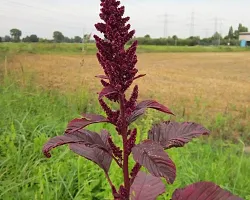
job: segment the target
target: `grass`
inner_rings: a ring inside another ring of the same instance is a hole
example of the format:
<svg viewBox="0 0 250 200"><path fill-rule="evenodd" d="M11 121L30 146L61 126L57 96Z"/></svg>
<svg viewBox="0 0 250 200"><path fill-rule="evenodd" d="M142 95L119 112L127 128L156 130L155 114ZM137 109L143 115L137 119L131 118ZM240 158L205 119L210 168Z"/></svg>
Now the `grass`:
<svg viewBox="0 0 250 200"><path fill-rule="evenodd" d="M249 96L250 86L249 81L250 77L249 52L241 53L187 53L183 54L179 53L144 53L138 55L139 62L137 66L141 74L147 74L144 78L136 81L140 88L140 98L145 99L156 99L168 106L177 116L181 116L185 120L193 120L206 125L212 130L217 138L234 140L241 139L250 146L250 100ZM30 54L21 54L8 58L8 70L15 71L20 75L19 79L24 82L22 74L36 74L35 83L46 89L58 90L62 93L70 93L81 88L88 88L93 94L100 90L101 85L94 76L103 73L95 56L91 55L66 55L48 54L44 55Z"/></svg>
<svg viewBox="0 0 250 200"><path fill-rule="evenodd" d="M110 190L102 172L97 166L86 160L75 155L65 147L61 147L53 151L51 159L47 159L43 156L41 151L43 144L47 141L49 137L62 134L68 121L83 112L93 112L97 113L101 110L97 106L86 89L64 94L54 89L46 89L36 86L33 81L36 80L33 73L29 74L24 73L25 78L25 82L15 76L10 74L8 78L1 79L0 90L0 106L1 110L0 121L0 199L9 200L16 199L14 200L38 199L50 200L64 199L85 200L111 199ZM170 195L176 187L182 187L196 181L213 181L225 188L247 200L250 199L249 193L250 175L249 167L250 163L249 154L243 154L244 145L240 143L234 144L220 140L205 138L201 140L195 140L184 148L174 149L169 152L177 167L177 179L173 185L166 185L167 193L158 199L170 199ZM155 115L155 112L150 112L135 125L139 128L141 137L145 137L146 129L149 128L151 123L161 118L168 119L168 117L160 115ZM218 115L217 123L210 123L209 119L205 125L215 130L229 126L228 120L222 115ZM117 186L122 180L118 174L118 170L113 163L111 170L111 178ZM104 124L98 124L89 128L96 131L104 128L109 129L111 126ZM175 106L172 110L179 110ZM182 118L177 118L178 121L182 121ZM115 131L111 131L113 136ZM196 116L198 120L200 116Z"/></svg>
<svg viewBox="0 0 250 200"><path fill-rule="evenodd" d="M21 53L36 53L45 54L50 53L71 54L81 54L82 52L83 44L59 43L4 43L0 43L0 52ZM151 53L156 52L160 53L167 52L239 52L250 51L250 48L233 47L225 46L215 47L217 46L196 46L192 47L184 46L178 47L180 46L167 46L147 45L140 45L138 48L138 53ZM96 49L95 44L92 43L84 45L86 55L87 54L96 54Z"/></svg>

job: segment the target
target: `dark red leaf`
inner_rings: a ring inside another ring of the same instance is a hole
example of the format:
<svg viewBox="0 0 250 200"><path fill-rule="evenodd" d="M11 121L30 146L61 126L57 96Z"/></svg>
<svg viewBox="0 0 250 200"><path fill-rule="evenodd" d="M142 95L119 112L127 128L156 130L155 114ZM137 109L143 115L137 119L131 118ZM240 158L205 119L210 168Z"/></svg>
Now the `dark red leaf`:
<svg viewBox="0 0 250 200"><path fill-rule="evenodd" d="M139 75L135 77L134 78L133 80L139 79L140 78L146 76L146 74L142 74L140 75Z"/></svg>
<svg viewBox="0 0 250 200"><path fill-rule="evenodd" d="M79 118L75 119L70 122L69 123L65 132L66 134L70 134L78 130L82 129L87 126L91 124L104 122L108 122L110 121L106 118L100 115L90 114L83 114L83 118Z"/></svg>
<svg viewBox="0 0 250 200"><path fill-rule="evenodd" d="M131 187L130 194L131 200L153 200L157 198L157 197L165 192L165 186L161 180L160 178L153 176L144 172L139 172L134 181L134 182Z"/></svg>
<svg viewBox="0 0 250 200"><path fill-rule="evenodd" d="M174 147L181 147L183 146L194 138L199 136L202 135L208 135L210 132L202 126L198 124L189 122L180 123L167 121L156 125L149 131L148 136L149 139L159 143L164 147L162 148L168 149Z"/></svg>
<svg viewBox="0 0 250 200"><path fill-rule="evenodd" d="M134 160L138 163L144 167L148 169L149 172L153 175L157 177L162 177L166 178L167 182L172 184L174 182L176 175L176 169L175 165L168 155L164 150L161 145L155 142L150 140L146 140L140 144L135 146L132 150Z"/></svg>
<svg viewBox="0 0 250 200"><path fill-rule="evenodd" d="M97 133L86 130L80 130L73 133L55 137L50 139L44 146L43 148L43 152L46 157L51 157L50 151L54 148L64 145L68 144L71 150L78 154L79 155L91 160L97 164L107 172L109 169L112 158L110 154L109 155L110 150L108 145L107 144L108 133L104 132L102 132L101 136Z"/></svg>
<svg viewBox="0 0 250 200"><path fill-rule="evenodd" d="M186 188L174 190L176 191L173 193L172 200L205 200L203 199L210 200L243 200L242 198L232 195L231 193L223 189L211 182L200 182L187 186Z"/></svg>
<svg viewBox="0 0 250 200"><path fill-rule="evenodd" d="M105 79L110 79L105 75L99 75L95 76L96 78Z"/></svg>
<svg viewBox="0 0 250 200"><path fill-rule="evenodd" d="M103 89L99 94L99 100L106 96L117 93L117 91L113 88L110 86L108 86L104 88Z"/></svg>
<svg viewBox="0 0 250 200"><path fill-rule="evenodd" d="M168 108L161 104L156 101L152 100L146 100L141 102L137 105L135 110L131 115L128 120L129 123L132 123L134 121L145 112L147 108L150 108L158 110L165 113L174 115Z"/></svg>
<svg viewBox="0 0 250 200"><path fill-rule="evenodd" d="M79 155L84 157L94 162L102 168L107 173L108 173L112 160L112 158L109 145L108 142L109 133L106 131L102 131L101 134L101 139L105 146L105 149L101 148L98 147L100 146L93 147L82 144L71 144L69 145L70 149ZM97 139L100 143L99 139L97 136L98 139Z"/></svg>

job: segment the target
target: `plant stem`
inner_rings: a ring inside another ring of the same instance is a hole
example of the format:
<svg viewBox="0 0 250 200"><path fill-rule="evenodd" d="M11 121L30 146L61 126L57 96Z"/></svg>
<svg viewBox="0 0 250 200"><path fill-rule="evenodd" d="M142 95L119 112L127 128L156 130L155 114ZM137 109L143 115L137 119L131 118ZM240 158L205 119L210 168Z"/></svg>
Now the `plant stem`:
<svg viewBox="0 0 250 200"><path fill-rule="evenodd" d="M120 96L120 109L122 125L121 129L121 133L123 141L123 167L124 185L126 190L129 195L130 186L129 175L128 164L128 160L127 143L127 132L128 126L125 117L125 96L126 95L122 94Z"/></svg>
<svg viewBox="0 0 250 200"><path fill-rule="evenodd" d="M130 186L129 177L128 162L128 155L126 151L127 137L125 136L123 136L123 148L124 146L123 151L123 170L124 180L125 188L129 194Z"/></svg>

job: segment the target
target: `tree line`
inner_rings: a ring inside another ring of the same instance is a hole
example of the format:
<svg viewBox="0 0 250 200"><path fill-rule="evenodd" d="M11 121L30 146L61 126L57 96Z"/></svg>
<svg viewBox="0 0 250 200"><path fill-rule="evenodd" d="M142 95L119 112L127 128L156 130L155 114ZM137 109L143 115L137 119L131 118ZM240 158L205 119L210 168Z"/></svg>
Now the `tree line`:
<svg viewBox="0 0 250 200"><path fill-rule="evenodd" d="M131 44L134 40L138 40L139 44L146 45L158 45L181 46L185 46L208 45L228 45L235 46L239 45L239 36L241 32L248 32L248 28L244 26L240 23L237 29L234 30L232 26L230 27L227 35L223 37L220 33L216 32L211 36L206 38L201 38L198 36L194 36L187 38L180 38L176 35L171 37L163 38L151 38L148 34L143 37L134 37L130 42ZM82 43L83 41L90 42L95 42L90 40L91 34L86 34L82 37L78 36L71 38L64 36L62 32L58 31L53 31L53 39L51 40L40 38L34 34L25 37L21 39L22 34L21 30L15 28L10 30L10 36L0 37L0 42L40 42L53 43L51 42L60 43Z"/></svg>
<svg viewBox="0 0 250 200"><path fill-rule="evenodd" d="M25 42L34 43L39 42L50 43L54 42L59 43L81 43L84 41L88 41L90 38L90 34L85 34L83 38L79 36L74 36L76 37L71 38L64 36L62 32L58 31L54 31L53 34L53 38L52 40L40 38L35 34L30 34L32 35L21 38L22 34L22 31L16 28L10 30L10 35L7 35L3 37L0 37L0 42L17 42L15 43L21 42Z"/></svg>
<svg viewBox="0 0 250 200"><path fill-rule="evenodd" d="M172 36L173 37L161 38L151 38L148 34L143 37L140 37L134 38L129 42L131 43L135 40L137 40L139 44L148 45L160 45L179 46L183 46L210 45L226 45L237 46L240 44L239 37L240 33L243 32L248 32L248 28L244 26L240 23L238 27L235 31L232 26L230 27L227 35L223 37L219 32L215 32L212 36L205 38L201 38L198 36L192 36L188 38L178 38L177 34Z"/></svg>

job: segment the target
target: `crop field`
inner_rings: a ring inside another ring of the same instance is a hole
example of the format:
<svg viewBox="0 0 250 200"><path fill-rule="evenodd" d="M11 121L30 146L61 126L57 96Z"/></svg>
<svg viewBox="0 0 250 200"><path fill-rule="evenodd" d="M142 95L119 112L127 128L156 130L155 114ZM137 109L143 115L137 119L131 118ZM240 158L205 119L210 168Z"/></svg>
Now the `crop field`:
<svg viewBox="0 0 250 200"><path fill-rule="evenodd" d="M250 88L250 53L247 52L243 53L187 53L183 54L177 53L161 53L139 54L138 70L143 74L148 74L137 82L140 87L140 97L143 99L155 98L169 106L177 108L176 112L189 119L192 115L196 115L207 120L207 116L214 118L218 117L218 113L229 113L227 115L240 116L237 122L248 127L247 123L250 117L250 98L249 94ZM23 54L14 56L10 61L8 65L8 69L14 69L20 72L28 72L34 74L37 84L45 88L52 89L56 89L63 92L75 91L81 89L89 90L93 96L100 90L101 85L95 75L102 74L102 70L95 56L93 55L41 55ZM233 135L243 134L250 140L248 133L234 132Z"/></svg>
<svg viewBox="0 0 250 200"><path fill-rule="evenodd" d="M97 94L101 87L99 80L93 76L103 73L94 54L94 50L89 53L55 52L36 50L30 47L30 52L26 50L16 52L13 46L5 48L0 59L0 107L1 111L0 120L0 199L16 199L20 200L27 199L47 200L64 199L94 199L111 199L109 187L102 172L90 162L74 155L65 147L53 151L51 160L44 158L41 151L43 144L52 136L62 134L69 120L84 112L92 112L97 113L101 110L96 102ZM140 92L140 99L155 99L169 107L177 115L171 119L178 121L194 121L202 124L211 131L211 136L195 140L182 149L174 149L169 152L177 166L177 179L173 185L166 185L167 193L158 199L169 199L175 187L182 187L196 181L212 181L247 200L250 200L250 167L250 105L250 52L219 52L185 53L141 51L138 55L138 67L140 74L147 74L144 78L137 80ZM151 111L135 125L139 128L142 136L147 132L151 124L161 119L168 120L170 117ZM116 176L119 169L112 165L111 178L117 186L121 181L121 177ZM94 126L89 129L97 131L105 128L110 129L108 124ZM112 135L115 135L115 131L111 130ZM2 56L5 51L6 57Z"/></svg>

